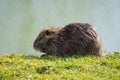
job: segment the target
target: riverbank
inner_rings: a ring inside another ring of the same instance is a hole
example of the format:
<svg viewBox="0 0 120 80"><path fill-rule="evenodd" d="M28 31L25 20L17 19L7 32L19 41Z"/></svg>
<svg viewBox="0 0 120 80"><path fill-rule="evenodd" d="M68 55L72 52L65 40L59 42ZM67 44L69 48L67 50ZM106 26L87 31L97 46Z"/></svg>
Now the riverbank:
<svg viewBox="0 0 120 80"><path fill-rule="evenodd" d="M64 58L60 57L46 56L42 57L34 56L27 56L20 54L13 54L7 55L9 54L3 55L2 53L0 56L0 80L120 80L120 54L118 53L114 54L112 54L105 56L100 57L88 56L75 56Z"/></svg>

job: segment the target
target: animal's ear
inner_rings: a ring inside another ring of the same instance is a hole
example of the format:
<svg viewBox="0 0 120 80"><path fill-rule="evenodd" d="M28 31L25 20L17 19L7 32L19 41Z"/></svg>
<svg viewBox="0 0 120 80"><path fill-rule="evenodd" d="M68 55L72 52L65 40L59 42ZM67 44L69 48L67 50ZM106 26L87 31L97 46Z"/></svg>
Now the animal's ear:
<svg viewBox="0 0 120 80"><path fill-rule="evenodd" d="M49 36L55 33L53 32L55 31L50 30L46 30L46 35Z"/></svg>

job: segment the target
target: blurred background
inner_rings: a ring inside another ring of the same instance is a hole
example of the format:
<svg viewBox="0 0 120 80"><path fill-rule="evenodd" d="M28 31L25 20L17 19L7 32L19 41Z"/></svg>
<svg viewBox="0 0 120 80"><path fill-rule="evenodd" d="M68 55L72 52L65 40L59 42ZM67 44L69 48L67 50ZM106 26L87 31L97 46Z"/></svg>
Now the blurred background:
<svg viewBox="0 0 120 80"><path fill-rule="evenodd" d="M46 27L51 25L54 26L65 26L65 25L70 23L77 22L89 23L96 26L99 34L100 34L102 40L103 50L113 51L120 50L120 0L0 0L0 53L17 53L30 54L34 54L38 53L33 49L33 43L35 39L41 30Z"/></svg>

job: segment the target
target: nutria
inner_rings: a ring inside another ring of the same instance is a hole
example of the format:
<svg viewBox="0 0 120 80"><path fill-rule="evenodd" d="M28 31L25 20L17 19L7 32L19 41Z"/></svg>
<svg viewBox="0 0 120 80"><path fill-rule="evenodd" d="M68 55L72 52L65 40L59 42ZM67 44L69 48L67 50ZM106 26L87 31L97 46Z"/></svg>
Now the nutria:
<svg viewBox="0 0 120 80"><path fill-rule="evenodd" d="M82 55L81 54L85 55L88 54L93 55L100 56L102 51L101 45L101 41L97 32L94 26L91 25L87 23L73 23L69 24L64 27L50 27L46 29L42 30L34 42L34 43L33 47L38 51L45 53L48 55L63 56L63 57L66 56L71 56L77 54L78 56L78 54Z"/></svg>

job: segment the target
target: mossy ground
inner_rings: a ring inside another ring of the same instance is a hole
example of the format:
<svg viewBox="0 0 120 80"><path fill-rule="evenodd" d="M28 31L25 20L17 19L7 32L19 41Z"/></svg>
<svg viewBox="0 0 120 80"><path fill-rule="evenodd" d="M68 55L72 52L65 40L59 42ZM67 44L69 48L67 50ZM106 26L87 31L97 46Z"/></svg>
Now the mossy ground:
<svg viewBox="0 0 120 80"><path fill-rule="evenodd" d="M120 55L119 53L117 54L111 54L107 56L98 57L90 56L75 56L63 58L62 57L48 56L41 57L33 56L27 56L20 54L14 54L6 55L1 54L0 57L0 80L120 80Z"/></svg>

